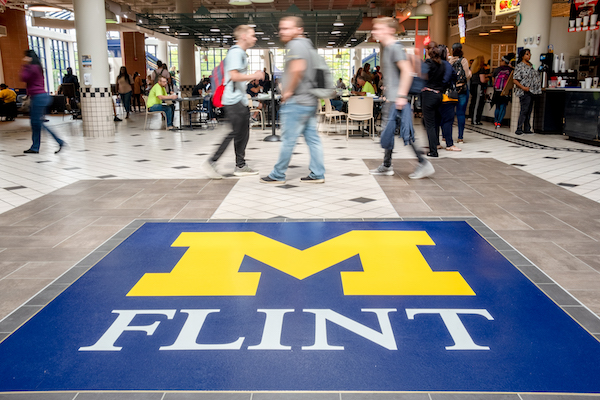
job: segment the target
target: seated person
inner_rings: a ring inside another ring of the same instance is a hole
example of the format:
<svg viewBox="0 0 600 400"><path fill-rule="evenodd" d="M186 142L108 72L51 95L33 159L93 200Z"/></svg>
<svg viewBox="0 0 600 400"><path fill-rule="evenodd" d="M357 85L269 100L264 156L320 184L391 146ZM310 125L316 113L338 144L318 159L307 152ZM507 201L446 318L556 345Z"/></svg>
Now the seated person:
<svg viewBox="0 0 600 400"><path fill-rule="evenodd" d="M80 86L77 76L73 75L72 68L68 67L67 69L67 73L63 78L62 83L72 83L74 86L74 97L78 97L80 96L79 92Z"/></svg>
<svg viewBox="0 0 600 400"><path fill-rule="evenodd" d="M363 75L361 75L357 77L357 85L361 87L361 91L352 91L352 94L355 95L364 96L368 94L366 93L372 93L370 94L375 95L375 90L371 83L367 81Z"/></svg>
<svg viewBox="0 0 600 400"><path fill-rule="evenodd" d="M152 88L149 93L148 99L146 105L149 111L162 111L166 113L167 127L168 131L174 128L173 127L174 105L163 105L162 100L172 100L177 99L177 95L172 93L168 96L165 88L168 84L167 79L163 76L159 76L158 81Z"/></svg>
<svg viewBox="0 0 600 400"><path fill-rule="evenodd" d="M339 78L339 79L336 85L336 88L344 90L347 88L345 84L342 79L343 78Z"/></svg>
<svg viewBox="0 0 600 400"><path fill-rule="evenodd" d="M338 99L330 99L330 102L333 108L338 111L342 111L343 107L343 101Z"/></svg>
<svg viewBox="0 0 600 400"><path fill-rule="evenodd" d="M17 106L16 102L17 96L13 90L8 88L6 84L2 83L0 86L0 115L6 117L6 121L14 121L17 115Z"/></svg>
<svg viewBox="0 0 600 400"><path fill-rule="evenodd" d="M255 79L255 80L250 81L247 86L247 92L251 97L255 97L260 93L263 88L264 87L260 86L259 80ZM262 103L258 101L253 100L252 103L253 108L258 109L262 109ZM259 114L258 110L250 117L254 120L257 120L257 118Z"/></svg>

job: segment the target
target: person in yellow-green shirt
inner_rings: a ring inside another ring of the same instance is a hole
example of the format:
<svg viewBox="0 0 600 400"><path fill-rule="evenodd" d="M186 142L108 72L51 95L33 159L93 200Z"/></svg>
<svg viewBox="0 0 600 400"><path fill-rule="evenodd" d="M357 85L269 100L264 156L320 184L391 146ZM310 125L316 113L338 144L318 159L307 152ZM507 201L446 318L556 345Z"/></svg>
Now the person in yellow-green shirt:
<svg viewBox="0 0 600 400"><path fill-rule="evenodd" d="M17 113L16 98L16 93L5 84L3 82L0 86L0 116L6 116L6 121L13 121L16 117Z"/></svg>
<svg viewBox="0 0 600 400"><path fill-rule="evenodd" d="M356 80L358 84L361 88L361 91L352 91L352 94L355 95L365 96L368 93L372 93L370 94L375 95L375 90L371 83L366 80L364 76L360 75L361 76L358 76Z"/></svg>
<svg viewBox="0 0 600 400"><path fill-rule="evenodd" d="M149 93L146 106L150 112L160 111L165 112L167 121L167 129L169 130L173 129L173 125L174 105L163 105L162 100L172 100L177 99L177 94L172 94L168 95L165 88L167 85L167 78L160 76L157 83L152 88Z"/></svg>

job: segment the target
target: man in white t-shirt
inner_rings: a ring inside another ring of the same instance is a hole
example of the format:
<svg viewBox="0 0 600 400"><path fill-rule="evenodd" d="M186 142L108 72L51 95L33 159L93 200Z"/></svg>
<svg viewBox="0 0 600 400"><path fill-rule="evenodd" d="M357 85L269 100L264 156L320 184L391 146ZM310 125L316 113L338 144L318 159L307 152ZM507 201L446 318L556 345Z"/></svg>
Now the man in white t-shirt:
<svg viewBox="0 0 600 400"><path fill-rule="evenodd" d="M214 155L207 160L203 166L206 173L213 179L219 179L223 177L216 171L216 163L233 139L236 159L235 176L255 175L259 172L250 168L245 162L245 152L249 137L249 125L250 119L246 89L246 82L254 79L263 80L265 75L261 70L251 74L247 74L248 60L246 50L254 46L256 39L254 28L246 25L240 25L233 31L238 44L230 48L224 62L226 84L222 99L226 115L232 125L232 131L226 136Z"/></svg>

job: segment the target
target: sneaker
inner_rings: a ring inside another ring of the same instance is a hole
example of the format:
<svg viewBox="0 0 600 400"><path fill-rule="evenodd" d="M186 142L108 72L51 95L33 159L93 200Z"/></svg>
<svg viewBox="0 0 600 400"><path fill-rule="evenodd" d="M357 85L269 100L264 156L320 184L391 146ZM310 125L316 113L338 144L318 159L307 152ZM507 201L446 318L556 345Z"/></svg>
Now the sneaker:
<svg viewBox="0 0 600 400"><path fill-rule="evenodd" d="M324 183L326 179L322 178L314 178L309 175L309 176L301 178L300 177L300 182L307 183Z"/></svg>
<svg viewBox="0 0 600 400"><path fill-rule="evenodd" d="M121 119L116 116L115 115L114 120L116 122L118 122L123 121Z"/></svg>
<svg viewBox="0 0 600 400"><path fill-rule="evenodd" d="M26 150L22 153L29 154L38 154L39 152L40 151L36 151L31 149L28 149Z"/></svg>
<svg viewBox="0 0 600 400"><path fill-rule="evenodd" d="M216 163L209 160L206 160L202 165L202 167L205 173L212 179L222 179L223 177L216 169Z"/></svg>
<svg viewBox="0 0 600 400"><path fill-rule="evenodd" d="M515 131L515 134L517 135L521 135L524 133L522 132L524 131L519 130Z"/></svg>
<svg viewBox="0 0 600 400"><path fill-rule="evenodd" d="M409 174L409 178L412 179L419 179L427 177L432 175L436 172L433 166L428 160L424 160L423 162L419 164L413 173Z"/></svg>
<svg viewBox="0 0 600 400"><path fill-rule="evenodd" d="M284 180L278 180L274 179L269 176L265 176L267 177L260 178L260 183L275 184L284 184L287 182Z"/></svg>
<svg viewBox="0 0 600 400"><path fill-rule="evenodd" d="M385 167L382 163L378 168L368 171L373 175L381 175L390 176L394 175L393 166L387 167Z"/></svg>
<svg viewBox="0 0 600 400"><path fill-rule="evenodd" d="M258 171L251 169L246 163L244 166L240 168L236 166L233 174L236 176L242 176L257 175Z"/></svg>

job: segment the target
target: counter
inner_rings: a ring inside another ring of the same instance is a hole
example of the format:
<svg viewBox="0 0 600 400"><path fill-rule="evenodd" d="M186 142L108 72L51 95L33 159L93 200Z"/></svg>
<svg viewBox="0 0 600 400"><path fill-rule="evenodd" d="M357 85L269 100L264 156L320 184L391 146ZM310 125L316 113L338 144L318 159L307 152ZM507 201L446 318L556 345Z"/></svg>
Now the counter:
<svg viewBox="0 0 600 400"><path fill-rule="evenodd" d="M534 132L544 134L563 134L563 127L564 113L566 93L564 88L548 88L546 89L542 89L542 93L534 104L534 113L533 128Z"/></svg>
<svg viewBox="0 0 600 400"><path fill-rule="evenodd" d="M595 145L600 145L600 89L565 88L567 89L562 89L565 93L564 120L564 134L572 138L586 141Z"/></svg>

